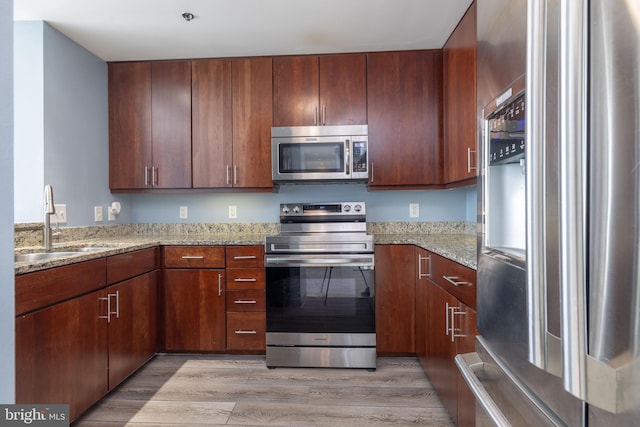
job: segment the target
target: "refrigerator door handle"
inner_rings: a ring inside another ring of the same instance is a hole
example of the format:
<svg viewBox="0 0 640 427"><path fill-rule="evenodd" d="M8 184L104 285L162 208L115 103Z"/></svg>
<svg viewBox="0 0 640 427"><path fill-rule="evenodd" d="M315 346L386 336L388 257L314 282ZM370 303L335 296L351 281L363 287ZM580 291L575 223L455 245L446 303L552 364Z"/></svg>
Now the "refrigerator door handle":
<svg viewBox="0 0 640 427"><path fill-rule="evenodd" d="M586 400L587 396L586 377L586 279L585 269L586 225L586 180L587 96L587 51L588 6L587 2L568 0L560 0L560 9L561 30L560 35L560 100L559 104L560 188L560 266L562 363L563 381L565 389L579 399Z"/></svg>
<svg viewBox="0 0 640 427"><path fill-rule="evenodd" d="M528 355L529 362L543 370L547 370L546 328L546 271L545 238L545 174L540 172L545 170L544 160L545 156L545 104L546 35L545 20L545 2L529 1L527 7L527 27L531 29L527 33L526 107L527 111L527 119L525 123L526 141L525 150L526 170L537 172L525 174L526 198L526 226L527 298L528 335L529 350Z"/></svg>
<svg viewBox="0 0 640 427"><path fill-rule="evenodd" d="M476 352L456 355L454 360L461 374L476 398L476 401L484 410L497 427L511 427L511 424L502 412L499 407L491 397L481 382L476 373L484 368L484 364Z"/></svg>

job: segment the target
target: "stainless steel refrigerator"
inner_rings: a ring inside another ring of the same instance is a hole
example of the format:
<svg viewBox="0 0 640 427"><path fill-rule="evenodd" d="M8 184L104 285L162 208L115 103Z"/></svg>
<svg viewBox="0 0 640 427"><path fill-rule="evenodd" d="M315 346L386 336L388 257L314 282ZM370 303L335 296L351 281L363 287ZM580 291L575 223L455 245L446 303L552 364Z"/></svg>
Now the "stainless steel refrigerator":
<svg viewBox="0 0 640 427"><path fill-rule="evenodd" d="M478 143L481 172L478 193L478 331L476 352L458 356L455 361L477 398L477 425L541 426L546 425L613 427L640 425L640 0L476 0L478 17Z"/></svg>

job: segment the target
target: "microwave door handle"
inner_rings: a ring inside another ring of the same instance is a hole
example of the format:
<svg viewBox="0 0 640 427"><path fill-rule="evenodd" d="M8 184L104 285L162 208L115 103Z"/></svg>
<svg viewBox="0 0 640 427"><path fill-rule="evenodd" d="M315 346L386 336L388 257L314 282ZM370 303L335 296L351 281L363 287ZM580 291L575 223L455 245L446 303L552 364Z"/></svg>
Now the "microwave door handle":
<svg viewBox="0 0 640 427"><path fill-rule="evenodd" d="M345 143L345 161L346 165L345 169L346 175L350 175L350 167L351 163L350 158L350 140L346 138Z"/></svg>

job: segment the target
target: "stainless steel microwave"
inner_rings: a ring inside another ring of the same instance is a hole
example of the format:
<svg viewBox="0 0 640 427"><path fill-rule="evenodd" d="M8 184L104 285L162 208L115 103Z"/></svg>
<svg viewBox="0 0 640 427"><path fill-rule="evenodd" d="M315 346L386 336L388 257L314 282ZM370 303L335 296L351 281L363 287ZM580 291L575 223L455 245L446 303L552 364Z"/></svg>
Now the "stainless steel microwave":
<svg viewBox="0 0 640 427"><path fill-rule="evenodd" d="M272 177L274 182L294 183L299 182L320 182L327 181L366 182L368 178L368 125L347 125L343 126L316 126L272 127Z"/></svg>

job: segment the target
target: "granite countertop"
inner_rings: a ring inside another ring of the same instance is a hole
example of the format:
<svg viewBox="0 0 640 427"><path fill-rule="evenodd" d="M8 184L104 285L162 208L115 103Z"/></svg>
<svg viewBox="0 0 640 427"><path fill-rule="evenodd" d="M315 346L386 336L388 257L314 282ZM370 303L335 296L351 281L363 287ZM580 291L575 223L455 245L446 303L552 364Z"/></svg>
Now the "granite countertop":
<svg viewBox="0 0 640 427"><path fill-rule="evenodd" d="M15 263L15 274L18 275L45 269L141 249L162 245L263 245L267 234L228 233L212 234L208 233L204 234L188 233L190 234L171 234L137 235L79 240L53 246L55 251L62 251L80 247L95 247L96 251L82 252L50 259ZM374 234L374 243L379 244L413 244L448 258L475 270L477 265L476 250L476 236L469 234ZM15 250L15 254L43 251L40 247L24 247Z"/></svg>
<svg viewBox="0 0 640 427"><path fill-rule="evenodd" d="M377 244L412 244L452 260L475 270L477 269L477 239L476 235L470 234L374 234L374 242Z"/></svg>

